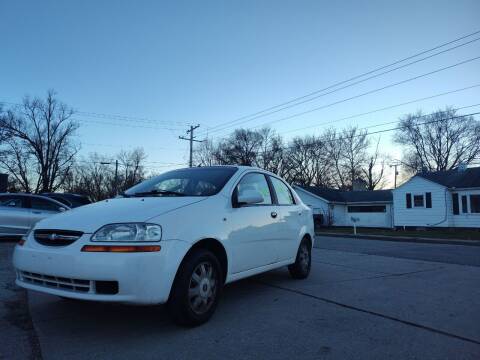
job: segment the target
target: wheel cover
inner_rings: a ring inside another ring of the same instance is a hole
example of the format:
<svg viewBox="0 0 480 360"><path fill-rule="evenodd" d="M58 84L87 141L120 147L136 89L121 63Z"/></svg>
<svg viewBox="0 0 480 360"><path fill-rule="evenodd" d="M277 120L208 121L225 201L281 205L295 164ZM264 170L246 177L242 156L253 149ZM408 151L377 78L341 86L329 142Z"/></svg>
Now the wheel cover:
<svg viewBox="0 0 480 360"><path fill-rule="evenodd" d="M203 262L198 264L193 272L190 280L188 296L190 306L193 311L198 314L203 314L210 309L215 300L217 292L217 286L218 278L216 270L210 262Z"/></svg>
<svg viewBox="0 0 480 360"><path fill-rule="evenodd" d="M299 251L299 262L301 267L304 271L308 270L308 269L310 262L310 256L308 247L306 244L302 244Z"/></svg>

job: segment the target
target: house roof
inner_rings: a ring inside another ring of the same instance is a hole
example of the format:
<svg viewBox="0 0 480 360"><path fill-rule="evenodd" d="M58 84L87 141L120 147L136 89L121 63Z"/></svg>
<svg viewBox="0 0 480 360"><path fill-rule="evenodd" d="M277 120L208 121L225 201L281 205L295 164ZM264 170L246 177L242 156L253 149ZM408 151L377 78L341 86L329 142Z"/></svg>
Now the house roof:
<svg viewBox="0 0 480 360"><path fill-rule="evenodd" d="M469 168L462 170L456 169L445 171L432 172L420 173L417 176L421 177L439 184L445 186L449 188L469 188L480 187L480 167L476 167L474 168Z"/></svg>
<svg viewBox="0 0 480 360"><path fill-rule="evenodd" d="M318 196L326 200L334 202L356 203L371 202L393 202L392 194L391 190L384 190L362 191L343 191L334 189L318 187L306 186L297 186L302 189Z"/></svg>

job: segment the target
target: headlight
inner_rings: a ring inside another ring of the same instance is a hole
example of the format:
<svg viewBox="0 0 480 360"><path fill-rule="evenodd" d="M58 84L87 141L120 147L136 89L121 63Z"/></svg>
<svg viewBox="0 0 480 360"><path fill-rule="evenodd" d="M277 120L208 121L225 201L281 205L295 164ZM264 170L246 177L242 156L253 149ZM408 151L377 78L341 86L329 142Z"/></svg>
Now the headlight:
<svg viewBox="0 0 480 360"><path fill-rule="evenodd" d="M162 230L160 226L155 224L141 223L122 223L118 224L113 224L105 225L94 233L90 241L104 242L106 241L117 242L156 242L161 240Z"/></svg>

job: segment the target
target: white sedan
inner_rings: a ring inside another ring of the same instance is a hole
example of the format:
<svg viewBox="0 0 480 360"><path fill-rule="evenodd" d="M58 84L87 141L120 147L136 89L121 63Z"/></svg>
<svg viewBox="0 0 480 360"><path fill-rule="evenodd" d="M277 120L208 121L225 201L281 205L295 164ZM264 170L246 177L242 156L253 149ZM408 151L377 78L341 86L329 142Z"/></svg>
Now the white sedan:
<svg viewBox="0 0 480 360"><path fill-rule="evenodd" d="M141 304L167 303L174 320L184 325L198 325L208 320L215 310L224 284L287 265L292 277L299 279L306 278L310 271L314 234L312 213L288 184L276 175L256 168L236 166L215 166L174 170L140 183L118 197L78 208L38 222L15 248L13 260L17 273L16 283L24 288L74 299Z"/></svg>

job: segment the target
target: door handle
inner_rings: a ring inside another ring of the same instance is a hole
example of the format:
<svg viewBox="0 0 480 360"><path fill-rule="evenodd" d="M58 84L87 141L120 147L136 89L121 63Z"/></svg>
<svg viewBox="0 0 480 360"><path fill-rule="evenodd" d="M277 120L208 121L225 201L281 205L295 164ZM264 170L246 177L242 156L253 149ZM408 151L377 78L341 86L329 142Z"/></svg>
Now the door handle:
<svg viewBox="0 0 480 360"><path fill-rule="evenodd" d="M272 218L276 218L277 217L277 213L275 212L271 212L271 216Z"/></svg>
<svg viewBox="0 0 480 360"><path fill-rule="evenodd" d="M32 213L37 214L41 214L41 211L32 211Z"/></svg>

